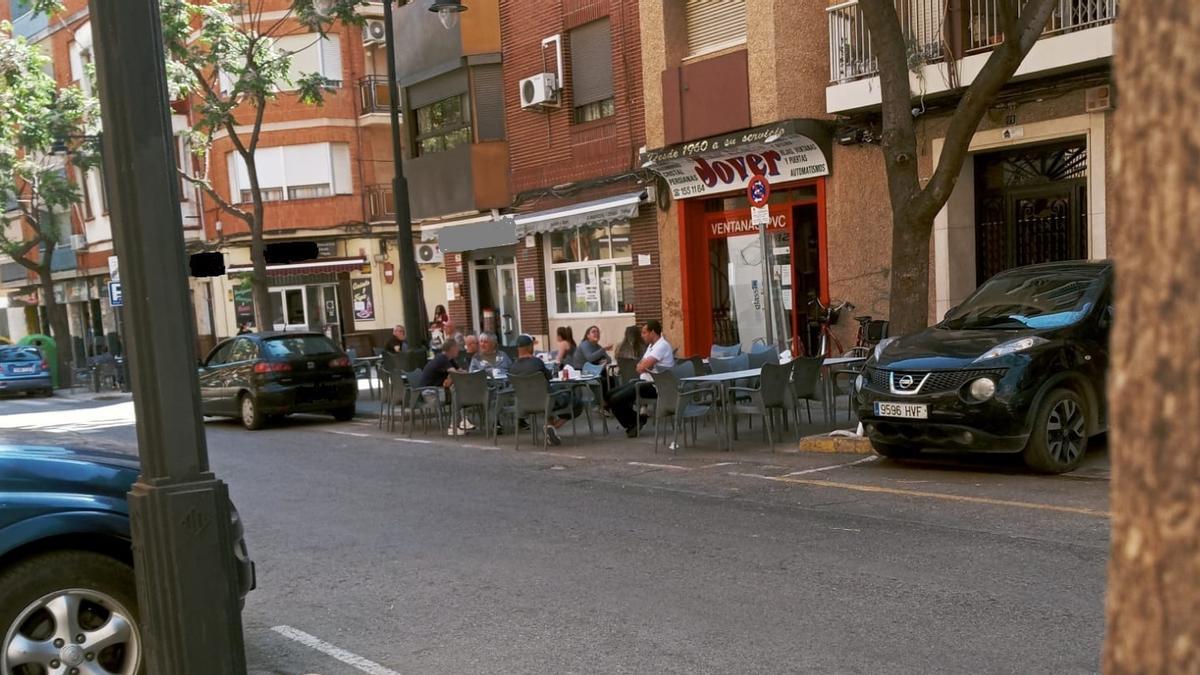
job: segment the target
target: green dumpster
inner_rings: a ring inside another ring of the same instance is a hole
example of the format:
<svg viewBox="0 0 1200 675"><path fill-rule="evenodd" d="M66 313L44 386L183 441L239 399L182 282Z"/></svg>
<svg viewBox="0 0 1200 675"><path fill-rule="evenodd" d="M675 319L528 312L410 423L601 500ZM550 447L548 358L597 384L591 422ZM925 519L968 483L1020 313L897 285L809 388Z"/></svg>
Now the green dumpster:
<svg viewBox="0 0 1200 675"><path fill-rule="evenodd" d="M59 376L57 352L57 345L54 339L50 336L38 334L32 334L20 339L18 344L38 347L42 352L44 357L50 366L52 383L54 387L58 388L60 381Z"/></svg>

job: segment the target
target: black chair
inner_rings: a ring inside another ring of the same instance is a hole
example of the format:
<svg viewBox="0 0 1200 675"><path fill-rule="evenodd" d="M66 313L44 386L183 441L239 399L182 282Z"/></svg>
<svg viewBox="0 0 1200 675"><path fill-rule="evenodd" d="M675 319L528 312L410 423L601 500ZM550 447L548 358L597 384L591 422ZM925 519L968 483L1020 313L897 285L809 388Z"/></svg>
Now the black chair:
<svg viewBox="0 0 1200 675"><path fill-rule="evenodd" d="M535 374L510 376L509 381L513 388L514 396L514 405L509 411L514 415L515 449L519 450L520 439L519 420L533 418L533 424L530 424L531 441L536 443L536 435L541 429L543 437L543 450L548 446L548 438L543 428L553 416L567 414L572 411L571 406L555 409L549 388L549 384L543 375ZM539 427L537 423L539 416L543 422Z"/></svg>
<svg viewBox="0 0 1200 675"><path fill-rule="evenodd" d="M808 417L808 422L812 424L811 401L821 401L824 410L827 414L828 407L822 393L820 381L823 358L819 357L813 358L798 358L792 361L792 377L791 381L795 422L798 428L800 424L799 402L804 401Z"/></svg>
<svg viewBox="0 0 1200 675"><path fill-rule="evenodd" d="M481 371L474 373L453 373L449 375L453 384L451 395L451 429L465 419L463 412L472 409L482 412L480 423L486 435L494 440L496 424L493 417L492 393L486 372Z"/></svg>
<svg viewBox="0 0 1200 675"><path fill-rule="evenodd" d="M778 365L780 361L778 349L774 347L769 347L760 351L754 352L748 355L748 369L755 369L760 368L767 364L773 364Z"/></svg>
<svg viewBox="0 0 1200 675"><path fill-rule="evenodd" d="M618 368L618 378L620 384L625 384L639 378L637 371L637 365L639 360L635 358L618 358L617 362Z"/></svg>
<svg viewBox="0 0 1200 675"><path fill-rule="evenodd" d="M684 424L684 443L687 444L687 420L693 420L693 442L697 442L696 420L709 414L712 409L712 404L700 400L711 393L706 389L684 390L676 374L677 369L655 374L655 386L658 393L658 397L655 408L655 452L657 453L659 441L665 430L660 422L669 416L672 424L672 441L670 447L673 453L678 448L678 432L681 420ZM691 364L685 364L689 367L683 371L690 370Z"/></svg>
<svg viewBox="0 0 1200 675"><path fill-rule="evenodd" d="M734 387L730 390L733 395L746 393L747 402L738 401L730 410L733 421L733 436L736 440L737 426L737 417L745 415L762 417L764 421L763 429L773 453L775 448L776 411L781 413L786 428L787 413L795 405L789 387L792 366L767 363L763 365L758 388Z"/></svg>
<svg viewBox="0 0 1200 675"><path fill-rule="evenodd" d="M423 349L412 349L399 353L401 366L403 372L408 372L412 370L422 369L428 361L428 352Z"/></svg>
<svg viewBox="0 0 1200 675"><path fill-rule="evenodd" d="M704 359L700 356L687 357L686 361L691 363L694 368L694 374L698 376L708 374L708 369Z"/></svg>
<svg viewBox="0 0 1200 675"><path fill-rule="evenodd" d="M514 362L519 358L518 354L517 347L513 346L500 346L499 351L508 355L510 359Z"/></svg>
<svg viewBox="0 0 1200 675"><path fill-rule="evenodd" d="M577 384L572 386L572 391L581 393L576 399L581 404L588 426L589 434L595 434L591 417L591 409L594 405L602 422L605 436L609 433L607 418L599 408L599 403L602 399L604 391L603 380L605 376L605 366L598 364L584 363L582 371L585 376L596 379L582 380Z"/></svg>
<svg viewBox="0 0 1200 675"><path fill-rule="evenodd" d="M428 433L428 413L431 409L436 413L439 429L443 428L444 387L436 386L423 387L418 385L421 380L422 370L413 370L405 373L406 386L404 390L402 416L401 424L403 428L403 417L406 412L410 418L409 436L411 439L415 426L417 413L421 413L424 433Z"/></svg>
<svg viewBox="0 0 1200 675"><path fill-rule="evenodd" d="M853 380L862 373L865 361L855 364L851 364L837 368L831 368L829 374L833 391L833 398L832 402L834 414L836 416L837 398L845 393L847 401L847 420L851 419L853 404ZM872 348L866 347L854 347L843 353L843 357L852 357L865 359L871 356Z"/></svg>

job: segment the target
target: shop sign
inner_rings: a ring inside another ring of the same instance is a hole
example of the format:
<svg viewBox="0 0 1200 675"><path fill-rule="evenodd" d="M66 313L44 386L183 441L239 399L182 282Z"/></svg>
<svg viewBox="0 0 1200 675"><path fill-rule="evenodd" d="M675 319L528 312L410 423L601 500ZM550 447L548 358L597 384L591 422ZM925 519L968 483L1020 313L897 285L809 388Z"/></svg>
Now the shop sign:
<svg viewBox="0 0 1200 675"><path fill-rule="evenodd" d="M731 154L719 153L684 158L651 168L666 180L674 198L680 199L745 189L754 176L761 175L775 184L827 175L829 171L824 154L816 143L802 136L790 136L759 146L752 146L747 150L740 150Z"/></svg>
<svg viewBox="0 0 1200 675"><path fill-rule="evenodd" d="M759 227L752 221L749 211L732 211L713 215L707 222L709 238L731 237L756 234L759 232ZM768 231L779 230L787 230L790 226L790 221L787 213L781 212L770 214Z"/></svg>
<svg viewBox="0 0 1200 675"><path fill-rule="evenodd" d="M236 318L238 325L252 325L255 323L252 285L248 279L244 279L233 288L233 300Z"/></svg>
<svg viewBox="0 0 1200 675"><path fill-rule="evenodd" d="M89 284L84 280L69 280L54 284L54 295L56 303L67 303L82 302L89 299Z"/></svg>
<svg viewBox="0 0 1200 675"><path fill-rule="evenodd" d="M371 278L357 278L351 280L351 292L354 311L354 318L357 320L375 320L375 310L373 298Z"/></svg>
<svg viewBox="0 0 1200 675"><path fill-rule="evenodd" d="M39 305L38 297L38 293L37 289L31 289L27 291L15 291L11 292L7 295L9 307L35 307Z"/></svg>

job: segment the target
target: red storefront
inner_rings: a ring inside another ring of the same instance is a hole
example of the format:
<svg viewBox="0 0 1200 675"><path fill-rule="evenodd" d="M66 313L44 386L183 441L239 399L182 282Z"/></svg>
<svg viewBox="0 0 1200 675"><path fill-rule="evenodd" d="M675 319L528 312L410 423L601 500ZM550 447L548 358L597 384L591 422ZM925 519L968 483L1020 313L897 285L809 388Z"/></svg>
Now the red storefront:
<svg viewBox="0 0 1200 675"><path fill-rule="evenodd" d="M679 201L678 218L684 326L682 354L707 354L712 344L741 344L745 350L766 337L768 316L773 317L780 347L806 352L811 339L808 319L813 298L828 300L826 240L825 176L829 173L829 131L824 123L807 120L791 120L710 139L673 146L643 154L645 165L663 178L673 198ZM744 190L753 175L763 175L770 183L768 242L770 265L764 265L762 244L758 227L751 224L750 206ZM768 297L775 311L765 311Z"/></svg>

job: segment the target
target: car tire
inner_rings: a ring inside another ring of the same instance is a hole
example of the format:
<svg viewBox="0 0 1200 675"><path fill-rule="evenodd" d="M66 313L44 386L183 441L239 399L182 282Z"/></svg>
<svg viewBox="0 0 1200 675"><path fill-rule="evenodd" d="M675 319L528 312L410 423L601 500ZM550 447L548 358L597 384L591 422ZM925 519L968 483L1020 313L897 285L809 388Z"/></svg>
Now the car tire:
<svg viewBox="0 0 1200 675"><path fill-rule="evenodd" d="M1034 471L1053 474L1069 472L1077 468L1085 455L1088 441L1087 428L1087 410L1083 399L1073 391L1066 389L1055 389L1048 393L1041 402L1034 420L1032 432L1022 455L1025 464Z"/></svg>
<svg viewBox="0 0 1200 675"><path fill-rule="evenodd" d="M248 393L244 393L239 400L239 404L240 418L244 427L248 430L258 430L264 427L266 423L267 416L263 413L252 395Z"/></svg>
<svg viewBox="0 0 1200 675"><path fill-rule="evenodd" d="M344 422L352 420L356 414L356 410L354 406L341 407L343 408L334 409L331 413L335 420L340 422Z"/></svg>
<svg viewBox="0 0 1200 675"><path fill-rule="evenodd" d="M43 397L49 398L54 396L54 390L51 388L43 390L44 391L40 392Z"/></svg>
<svg viewBox="0 0 1200 675"><path fill-rule="evenodd" d="M920 453L920 449L912 446L891 444L872 440L871 443L872 447L878 455L891 459L907 459L915 457Z"/></svg>
<svg viewBox="0 0 1200 675"><path fill-rule="evenodd" d="M92 656L87 662L105 667L104 672L124 672L124 666L138 664L134 672L143 675L146 671L133 568L105 555L87 551L55 551L25 559L0 572L0 655L0 672L8 673L18 667L7 662L9 645L19 637L37 642L50 641L59 622L54 610L43 605L57 596L70 597L79 601L73 619L85 641L78 644L82 653ZM128 639L95 651L88 651L90 639L101 637L98 632L115 628L114 617L120 617L128 626ZM52 672L48 664L37 663L46 671Z"/></svg>

